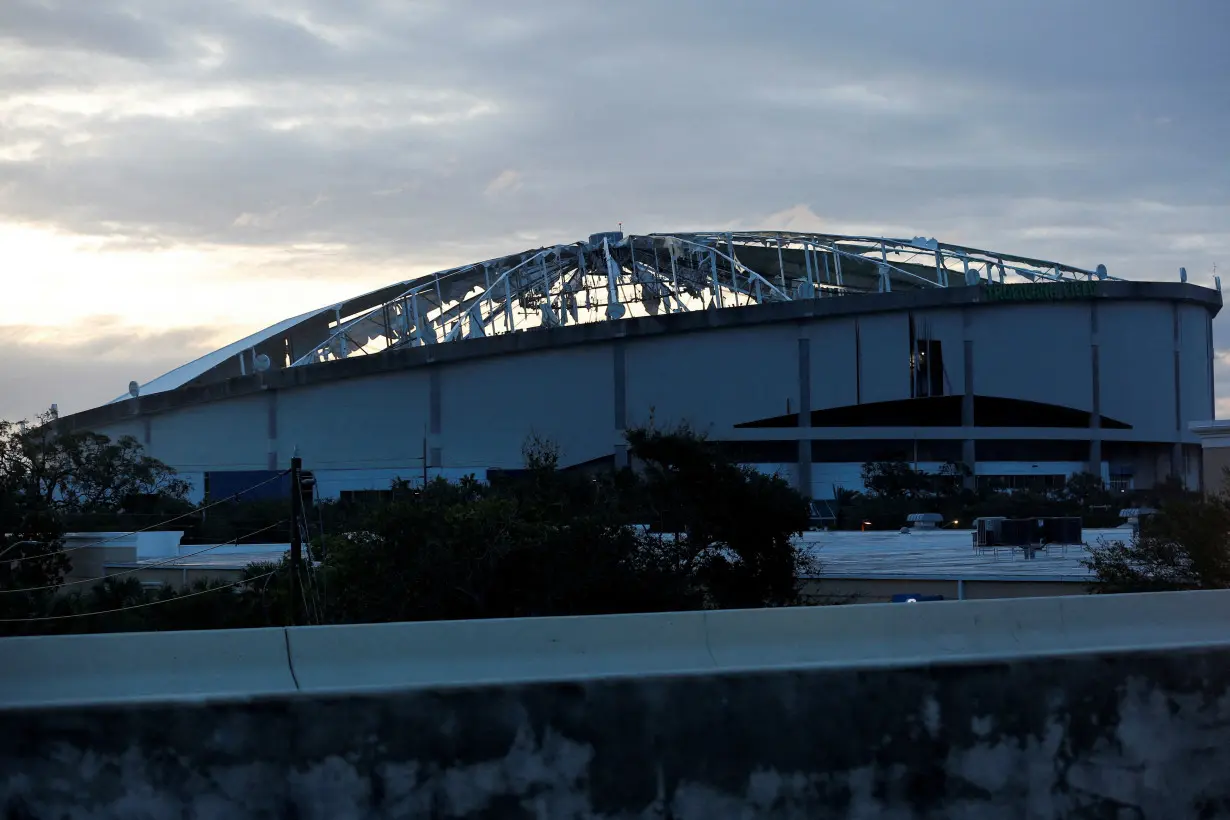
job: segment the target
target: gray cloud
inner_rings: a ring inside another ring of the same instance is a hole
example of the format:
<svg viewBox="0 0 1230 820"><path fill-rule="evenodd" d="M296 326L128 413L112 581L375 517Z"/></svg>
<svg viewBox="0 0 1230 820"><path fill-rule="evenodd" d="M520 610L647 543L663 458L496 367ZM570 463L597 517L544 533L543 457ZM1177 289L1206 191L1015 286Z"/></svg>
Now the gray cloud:
<svg viewBox="0 0 1230 820"><path fill-rule="evenodd" d="M1219 259L1230 266L1230 162L1221 143L1230 125L1230 55L1221 42L1230 25L1230 7L1220 0L987 3L982 0L867 0L836 11L796 0L632 0L627 3L469 0L231 3L96 0L88 5L7 0L0 19L0 217L115 237L118 243L271 245L314 242L342 245L336 269L389 259L447 264L583 235L621 221L639 231L736 225L770 227L764 220L800 205L831 225L899 226L914 233L1090 266L1102 262L1122 276L1171 278L1182 264L1201 282Z"/></svg>
<svg viewBox="0 0 1230 820"><path fill-rule="evenodd" d="M74 49L99 52L129 59L162 60L172 58L172 53L161 29L130 10L104 4L46 3L29 0L16 0L0 7L0 30L29 46L45 49Z"/></svg>
<svg viewBox="0 0 1230 820"><path fill-rule="evenodd" d="M55 402L62 414L84 410L124 394L130 380L145 382L220 345L229 334L227 328L201 327L159 331L128 327L110 317L96 317L87 331L57 331L35 326L0 325L0 348L6 352L0 371L0 419L15 420L32 418Z"/></svg>
<svg viewBox="0 0 1230 820"><path fill-rule="evenodd" d="M1212 130L1176 117L1217 77L1230 74L1222 49L1190 47L1175 55L1154 45L1184 25L1189 42L1224 14L1209 3L1203 27L1181 13L1144 13L1145 4L1086 4L1077 18L1062 3L1031 4L1028 14L957 1L929 7L879 0L835 19L797 4L567 4L525 3L512 20L483 3L426 4L426 10L406 15L403 4L366 3L345 11L307 2L275 18L237 5L182 7L175 14L152 2L121 26L100 27L65 11L5 28L45 54L49 43L126 57L144 72L152 96L227 91L247 97L246 103L192 118L109 111L74 124L91 134L90 148L46 146L45 159L3 169L5 210L90 231L113 225L212 242L324 239L403 250L497 233L559 226L573 231L656 208L667 218L711 221L777 210L793 202L827 203L886 221L939 221L1007 195L1101 202L1113 196L1166 197L1185 185L1182 202L1218 202L1227 174L1192 150L1157 151L1163 145L1215 149ZM476 196L509 169L523 175L520 197L493 204ZM220 54L218 64L201 63L208 43ZM167 51L152 60L154 33Z"/></svg>

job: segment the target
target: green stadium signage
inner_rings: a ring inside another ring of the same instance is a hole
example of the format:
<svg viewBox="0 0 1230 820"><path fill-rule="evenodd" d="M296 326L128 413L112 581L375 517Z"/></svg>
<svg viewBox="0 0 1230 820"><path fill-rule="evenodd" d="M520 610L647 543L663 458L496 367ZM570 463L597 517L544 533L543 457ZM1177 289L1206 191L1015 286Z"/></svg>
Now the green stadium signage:
<svg viewBox="0 0 1230 820"><path fill-rule="evenodd" d="M1095 281L1066 281L1064 282L1047 282L1020 284L992 284L985 287L986 301L997 302L1009 302L1060 301L1086 299L1095 296Z"/></svg>

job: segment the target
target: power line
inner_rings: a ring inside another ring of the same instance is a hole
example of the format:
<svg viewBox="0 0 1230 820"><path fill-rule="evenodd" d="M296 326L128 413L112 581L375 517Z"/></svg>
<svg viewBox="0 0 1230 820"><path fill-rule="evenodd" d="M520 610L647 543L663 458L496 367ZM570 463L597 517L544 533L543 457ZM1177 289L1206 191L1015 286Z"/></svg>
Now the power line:
<svg viewBox="0 0 1230 820"><path fill-rule="evenodd" d="M192 553L176 556L160 561L141 565L136 568L98 577L83 579L61 583L36 587L13 589L0 589L0 595L8 594L32 592L98 582L176 563L219 548L224 546L237 545L239 541L257 535L286 523L286 518L276 523L235 538L230 541L212 545Z"/></svg>
<svg viewBox="0 0 1230 820"><path fill-rule="evenodd" d="M295 565L294 570L299 578L299 585L304 607L304 612L309 622L314 618L316 623L321 623L318 605L313 612L318 597L315 590L312 568L314 561L310 541L310 529L307 523L307 512L304 504L299 503L299 515L293 526L298 528L299 536L306 558L306 568L300 565Z"/></svg>
<svg viewBox="0 0 1230 820"><path fill-rule="evenodd" d="M313 619L313 613L311 604L309 602L307 587L303 582L303 572L301 567L298 567L293 570L300 578L299 589L303 603L304 608L304 612L308 621L309 626ZM318 613L315 619L317 624L320 624ZM313 601L316 596L312 595Z"/></svg>
<svg viewBox="0 0 1230 820"><path fill-rule="evenodd" d="M291 515L292 519L290 551L291 570L290 575L290 607L289 620L294 625L300 625L302 617L306 617L306 598L304 602L305 606L301 612L299 602L302 586L300 567L302 560L302 551L303 533L300 520L303 505L302 492L302 462L297 449L291 459L290 475L291 491Z"/></svg>
<svg viewBox="0 0 1230 820"><path fill-rule="evenodd" d="M21 556L5 560L11 563L18 563L23 561L49 557L58 553L67 553L87 548L100 546L156 529L202 512L225 503L238 500L239 496L278 480L290 471L284 471L276 475L227 497L166 520L138 530L124 533L102 540L68 548L63 548L40 555L26 556ZM8 547L5 551L19 545L29 543L41 543L30 541L20 541ZM1 559L5 552L0 552Z"/></svg>
<svg viewBox="0 0 1230 820"><path fill-rule="evenodd" d="M189 597L211 593L253 582L276 574L279 570L275 570L222 586L215 587L191 593L181 594L171 598L143 603L109 610L105 610L49 616L43 616L28 618L0 619L0 623L25 623L58 620L96 615L111 614L177 601Z"/></svg>
<svg viewBox="0 0 1230 820"><path fill-rule="evenodd" d="M319 488L319 481L312 486L313 494L313 501L316 509L318 522L318 531L321 539L320 552L322 561L326 559L325 532L323 517L322 501ZM328 607L327 587L328 571L322 573L320 588L320 605L322 616L327 615Z"/></svg>
<svg viewBox="0 0 1230 820"><path fill-rule="evenodd" d="M311 601L311 606L305 601L305 609L312 615L311 609L315 608L314 616L318 624L323 622L321 611L320 595L316 587L315 568L316 559L313 555L310 539L311 532L308 523L306 509L302 509L300 523L302 528L304 544L307 560L304 574L307 580L305 595L310 591Z"/></svg>

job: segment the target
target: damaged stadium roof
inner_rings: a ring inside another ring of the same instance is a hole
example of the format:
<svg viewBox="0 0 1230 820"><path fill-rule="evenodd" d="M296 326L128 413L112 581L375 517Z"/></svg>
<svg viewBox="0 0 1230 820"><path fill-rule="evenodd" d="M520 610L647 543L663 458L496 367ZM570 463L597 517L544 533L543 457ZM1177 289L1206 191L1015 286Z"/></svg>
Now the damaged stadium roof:
<svg viewBox="0 0 1230 820"><path fill-rule="evenodd" d="M275 368L304 366L402 347L428 345L512 332L624 318L856 294L991 284L1112 280L1103 266L1088 270L1052 262L943 243L928 238L898 239L764 231L631 235L614 232L591 235L586 241L550 246L438 272L399 283L283 321L134 388L134 394L157 393Z"/></svg>

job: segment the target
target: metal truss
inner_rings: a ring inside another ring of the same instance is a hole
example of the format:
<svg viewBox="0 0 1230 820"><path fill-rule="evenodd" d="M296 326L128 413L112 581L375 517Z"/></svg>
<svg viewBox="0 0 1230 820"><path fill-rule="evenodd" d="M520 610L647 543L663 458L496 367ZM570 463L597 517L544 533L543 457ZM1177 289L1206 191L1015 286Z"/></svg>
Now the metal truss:
<svg viewBox="0 0 1230 820"><path fill-rule="evenodd" d="M1094 270L949 244L926 238L902 239L777 232L704 232L629 236L618 233L595 234L584 242L552 246L432 274L394 286L396 293L373 304L346 303L359 311L344 316L338 305L326 338L286 364L301 366L402 347L427 345L513 332L614 319L855 294L927 288L1054 281L1113 280L1101 264ZM389 289L368 296L388 296Z"/></svg>
<svg viewBox="0 0 1230 820"><path fill-rule="evenodd" d="M299 367L392 349L437 344L487 336L625 318L798 300L926 288L1055 281L1110 280L1103 265L1093 270L937 242L929 238L900 239L783 232L700 232L626 236L613 232L592 235L584 242L552 246L443 271L399 283L286 320L179 367L143 385L131 384L128 394L117 399L203 385L283 367Z"/></svg>

